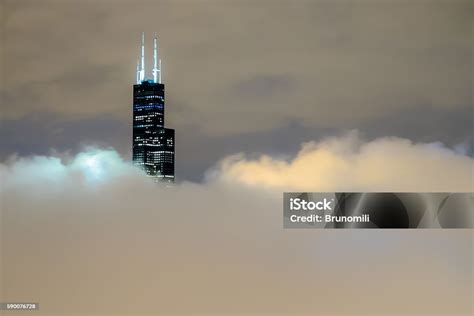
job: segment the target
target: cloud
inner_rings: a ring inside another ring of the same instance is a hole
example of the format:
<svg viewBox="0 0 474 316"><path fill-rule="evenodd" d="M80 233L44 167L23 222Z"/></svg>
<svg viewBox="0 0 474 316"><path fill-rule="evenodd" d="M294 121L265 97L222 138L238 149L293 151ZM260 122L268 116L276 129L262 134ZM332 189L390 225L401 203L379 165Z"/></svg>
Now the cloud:
<svg viewBox="0 0 474 316"><path fill-rule="evenodd" d="M472 267L472 234L471 230L387 231L327 231L282 229L281 187L307 185L306 189L355 188L378 189L375 179L386 185L394 176L387 167L415 172L408 179L395 183L398 189L412 190L410 179L421 185L416 191L434 187L429 183L435 175L423 173L433 166L444 166L442 179L447 181L448 173L471 166L473 161L438 145L414 144L402 139L382 139L367 143L351 135L305 145L297 157L286 162L269 157L255 160L228 158L213 169L213 176L203 183L181 182L170 188L155 185L112 150L87 149L77 155L12 158L1 166L2 180L1 236L2 240L2 301L23 300L39 302L42 306L37 315L148 315L152 314L209 315L304 315L313 314L350 315L434 315L439 314L470 315L473 282ZM364 181L355 175L368 169L359 159L371 160L373 171L380 167L377 176ZM261 181L247 181L251 171L261 173ZM328 176L329 186L307 175ZM453 180L444 184L445 189L458 189ZM331 174L342 167L343 173ZM431 167L425 169L420 161ZM464 176L459 181L464 186Z"/></svg>
<svg viewBox="0 0 474 316"><path fill-rule="evenodd" d="M264 155L256 159L247 159L244 155L240 154L226 158L221 162L216 177L227 181L244 183L245 185L270 187L290 190L313 191L364 191L368 190L383 191L472 191L474 187L473 173L474 169L474 159L451 150L438 143L413 143L409 140L395 137L378 139L368 142L363 142L355 131L344 137L329 138L320 142L309 142L304 144L298 154L289 160L279 159Z"/></svg>
<svg viewBox="0 0 474 316"><path fill-rule="evenodd" d="M343 127L349 124L357 126L368 120L377 120L399 112L408 113L413 107L427 106L429 111L452 110L471 105L471 15L472 3L468 1L384 2L347 1L334 3L325 1L281 2L271 5L266 2L254 3L219 1L189 3L164 1L121 2L111 6L109 1L29 1L3 3L5 19L2 25L5 35L3 55L5 79L3 95L7 106L2 113L5 118L20 119L31 113L53 112L70 119L106 114L124 119L130 118L131 92L139 49L139 34L143 31L158 32L166 87L169 122L176 127L198 129L208 136L241 134L271 130L283 126L289 121L299 121L306 127ZM148 49L147 62L151 64L151 55ZM464 131L471 127L464 123Z"/></svg>

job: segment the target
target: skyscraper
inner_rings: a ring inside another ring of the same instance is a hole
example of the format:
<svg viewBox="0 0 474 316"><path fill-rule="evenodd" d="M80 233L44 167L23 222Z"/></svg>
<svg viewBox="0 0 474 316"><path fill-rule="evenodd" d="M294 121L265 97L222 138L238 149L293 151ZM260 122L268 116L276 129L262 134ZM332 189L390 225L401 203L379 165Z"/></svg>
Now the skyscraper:
<svg viewBox="0 0 474 316"><path fill-rule="evenodd" d="M165 128L165 87L161 80L161 59L158 59L157 42L156 34L153 40L154 52L153 56L154 64L152 71L153 79L147 79L145 71L145 36L142 32L141 45L141 57L137 65L136 83L133 87L133 164L144 170L147 176L154 178L156 181L173 182L175 177L174 165L175 151L175 140L174 129Z"/></svg>

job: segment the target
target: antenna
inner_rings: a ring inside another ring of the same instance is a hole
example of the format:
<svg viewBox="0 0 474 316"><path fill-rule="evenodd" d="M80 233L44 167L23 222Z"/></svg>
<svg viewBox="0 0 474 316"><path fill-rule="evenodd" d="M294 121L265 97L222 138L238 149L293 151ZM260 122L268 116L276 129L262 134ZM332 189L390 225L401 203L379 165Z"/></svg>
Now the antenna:
<svg viewBox="0 0 474 316"><path fill-rule="evenodd" d="M136 83L139 84L140 82L140 72L139 67L140 61L138 58L137 62L136 75Z"/></svg>
<svg viewBox="0 0 474 316"><path fill-rule="evenodd" d="M144 55L145 47L144 40L145 36L144 32L142 32L141 47L141 66L140 77L140 81L144 81L145 79L145 59Z"/></svg>
<svg viewBox="0 0 474 316"><path fill-rule="evenodd" d="M157 83L161 83L161 59L158 59L158 43L156 34L155 32L154 39L154 63L153 72L154 82Z"/></svg>
<svg viewBox="0 0 474 316"><path fill-rule="evenodd" d="M161 64L161 59L159 59L159 82L161 85L162 81L162 77Z"/></svg>
<svg viewBox="0 0 474 316"><path fill-rule="evenodd" d="M153 40L154 48L154 60L153 75L153 79L154 83L157 83L157 71L158 73L157 64L157 37L155 33L154 36Z"/></svg>

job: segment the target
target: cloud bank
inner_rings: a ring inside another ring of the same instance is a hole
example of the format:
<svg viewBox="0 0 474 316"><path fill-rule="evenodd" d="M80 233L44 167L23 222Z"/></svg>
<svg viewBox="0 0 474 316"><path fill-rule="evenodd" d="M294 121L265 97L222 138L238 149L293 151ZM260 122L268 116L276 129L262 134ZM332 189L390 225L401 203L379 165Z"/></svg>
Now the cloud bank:
<svg viewBox="0 0 474 316"><path fill-rule="evenodd" d="M449 149L438 143L416 144L406 139L393 137L381 138L368 142L361 140L356 131L344 137L329 138L320 142L305 143L297 155L289 159L278 159L265 155L255 159L248 159L242 154L234 155L223 160L214 176L233 182L238 182L257 187L261 186L291 190L312 191L457 191L472 191L474 187L473 176L474 162L472 158Z"/></svg>
<svg viewBox="0 0 474 316"><path fill-rule="evenodd" d="M38 315L290 315L470 315L473 284L472 261L472 230L384 231L326 231L282 229L281 191L283 187L295 189L378 189L377 180L386 188L396 178L388 167L404 172L408 168L410 178L392 183L397 189L412 190L414 182L419 184L416 190L436 189L431 182L438 175L444 182L442 189L469 190L468 175L461 174L472 167L473 160L438 145L414 144L402 139L381 139L365 143L353 135L304 145L298 156L284 161L270 157L255 159L228 157L216 166L204 183L181 182L170 188L155 185L112 150L89 149L74 157L56 155L47 157L14 158L1 166L2 184L2 244L2 301L23 300L41 303ZM377 177L363 178L355 175L378 170ZM363 158L370 160L371 164L362 163ZM449 180L450 174L460 182ZM321 181L326 176L328 183Z"/></svg>

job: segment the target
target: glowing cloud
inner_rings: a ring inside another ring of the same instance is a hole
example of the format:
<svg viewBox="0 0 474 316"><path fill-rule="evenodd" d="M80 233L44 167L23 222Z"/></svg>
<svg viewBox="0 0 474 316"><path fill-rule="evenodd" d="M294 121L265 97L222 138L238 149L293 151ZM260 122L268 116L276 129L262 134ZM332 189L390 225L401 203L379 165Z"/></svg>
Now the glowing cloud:
<svg viewBox="0 0 474 316"><path fill-rule="evenodd" d="M460 154L437 143L416 144L406 139L393 137L381 138L368 142L363 142L355 131L344 137L329 138L323 141L306 143L295 157L289 160L280 160L264 155L254 160L246 159L242 153L223 159L218 169L211 173L211 177L226 181L236 182L255 187L262 187L294 190L333 191L337 190L388 191L473 191L474 160L470 157Z"/></svg>

